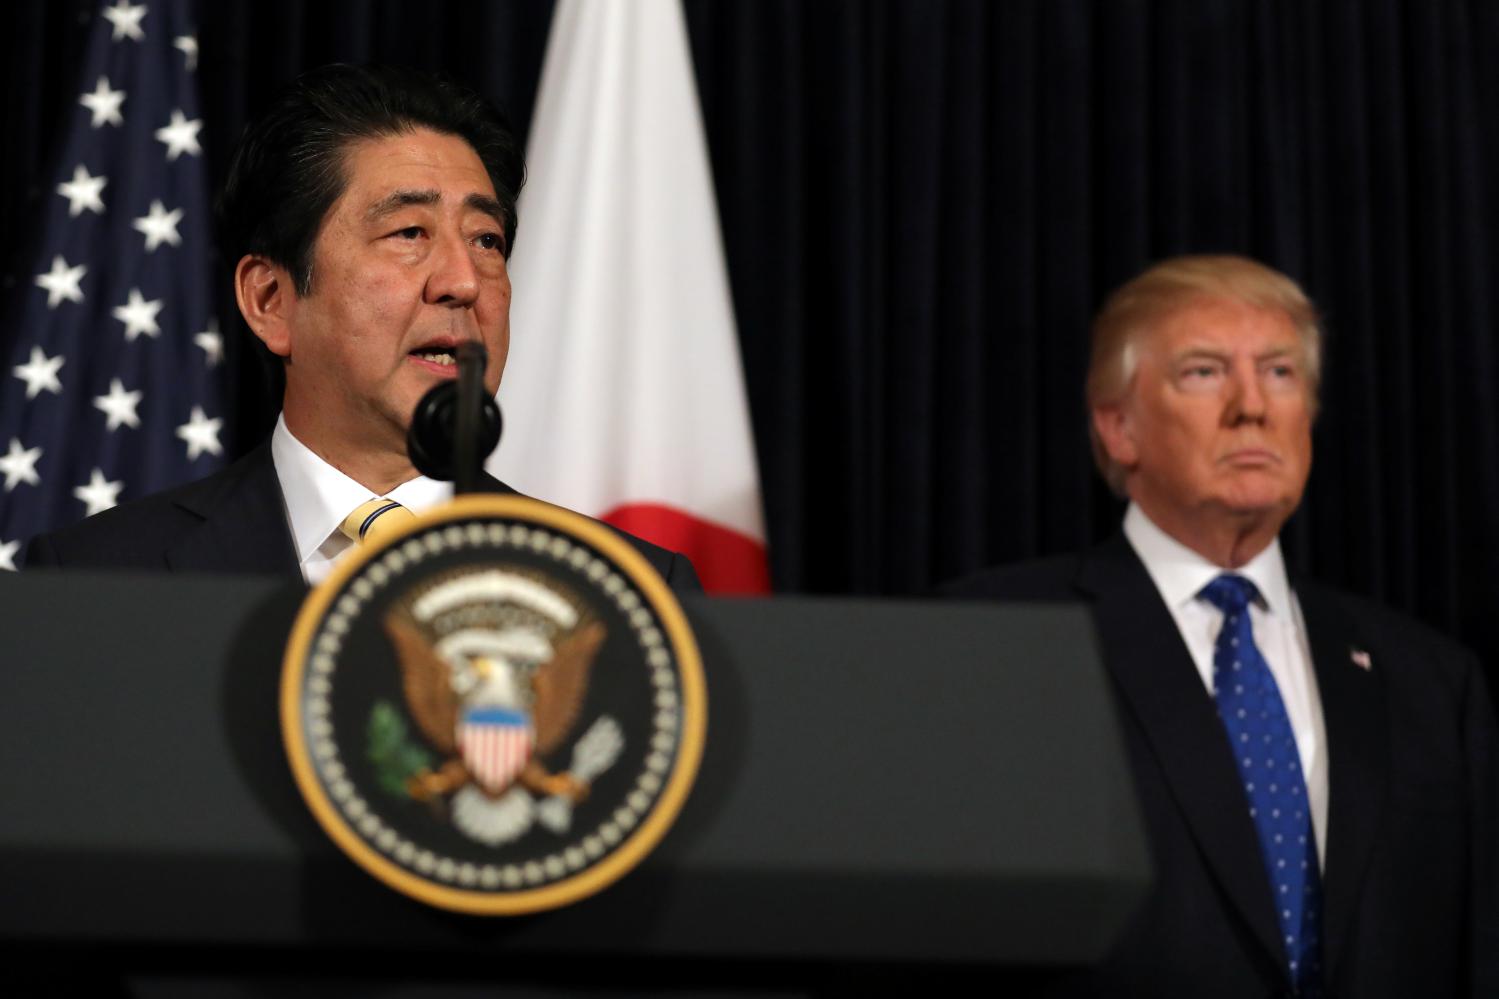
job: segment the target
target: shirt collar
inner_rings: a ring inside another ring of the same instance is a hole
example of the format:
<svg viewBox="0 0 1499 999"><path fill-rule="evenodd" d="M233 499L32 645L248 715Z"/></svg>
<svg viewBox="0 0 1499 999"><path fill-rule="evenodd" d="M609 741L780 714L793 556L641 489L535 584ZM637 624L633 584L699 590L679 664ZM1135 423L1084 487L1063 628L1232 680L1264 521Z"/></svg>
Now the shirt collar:
<svg viewBox="0 0 1499 999"><path fill-rule="evenodd" d="M344 518L361 504L376 497L374 493L323 460L290 432L282 415L278 419L271 441L273 463L279 480L300 564L306 562L340 526ZM450 499L453 492L451 484L418 475L385 494L414 512L422 512Z"/></svg>
<svg viewBox="0 0 1499 999"><path fill-rule="evenodd" d="M1291 607L1290 587L1278 538L1242 567L1232 570L1218 566L1163 531L1136 504L1131 503L1124 519L1124 533L1169 607L1175 610L1192 603L1211 580L1228 571L1244 576L1253 582L1271 615L1289 615Z"/></svg>

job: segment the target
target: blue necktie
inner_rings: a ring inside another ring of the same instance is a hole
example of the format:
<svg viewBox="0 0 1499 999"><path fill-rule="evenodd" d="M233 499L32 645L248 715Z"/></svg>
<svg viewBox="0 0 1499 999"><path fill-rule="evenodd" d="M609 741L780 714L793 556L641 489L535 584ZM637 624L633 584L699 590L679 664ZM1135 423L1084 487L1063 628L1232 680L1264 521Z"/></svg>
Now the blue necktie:
<svg viewBox="0 0 1499 999"><path fill-rule="evenodd" d="M1320 996L1320 952L1321 896L1320 877L1308 797L1292 728L1275 680L1254 641L1248 604L1259 596L1254 584L1242 576L1223 574L1207 585L1199 595L1223 612L1224 620L1215 645L1213 679L1215 700L1234 754L1260 842L1262 857L1269 880L1292 981L1301 996Z"/></svg>

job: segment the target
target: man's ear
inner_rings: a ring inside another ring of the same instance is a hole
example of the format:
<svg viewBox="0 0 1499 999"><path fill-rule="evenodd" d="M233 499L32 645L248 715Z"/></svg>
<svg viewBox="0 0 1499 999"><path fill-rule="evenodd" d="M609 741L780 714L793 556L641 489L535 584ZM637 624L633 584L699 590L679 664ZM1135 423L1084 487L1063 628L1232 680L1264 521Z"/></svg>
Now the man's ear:
<svg viewBox="0 0 1499 999"><path fill-rule="evenodd" d="M1123 402L1092 407L1091 414L1094 429L1107 454L1114 463L1126 469L1134 468L1138 461L1138 449L1136 445L1133 423Z"/></svg>
<svg viewBox="0 0 1499 999"><path fill-rule="evenodd" d="M234 273L234 285L237 302L242 315L252 331L273 354L285 358L291 354L290 320L297 303L295 291L289 272L262 256L246 255L239 260Z"/></svg>

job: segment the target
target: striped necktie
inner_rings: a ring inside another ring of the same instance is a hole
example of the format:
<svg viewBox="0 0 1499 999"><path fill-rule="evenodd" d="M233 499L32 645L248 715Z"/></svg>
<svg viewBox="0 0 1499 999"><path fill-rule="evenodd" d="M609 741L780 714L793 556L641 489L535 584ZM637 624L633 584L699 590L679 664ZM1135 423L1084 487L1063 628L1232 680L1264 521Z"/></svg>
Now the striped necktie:
<svg viewBox="0 0 1499 999"><path fill-rule="evenodd" d="M396 501L385 498L376 498L363 503L348 515L340 525L340 530L344 535L357 543L373 540L378 540L414 519L415 515Z"/></svg>

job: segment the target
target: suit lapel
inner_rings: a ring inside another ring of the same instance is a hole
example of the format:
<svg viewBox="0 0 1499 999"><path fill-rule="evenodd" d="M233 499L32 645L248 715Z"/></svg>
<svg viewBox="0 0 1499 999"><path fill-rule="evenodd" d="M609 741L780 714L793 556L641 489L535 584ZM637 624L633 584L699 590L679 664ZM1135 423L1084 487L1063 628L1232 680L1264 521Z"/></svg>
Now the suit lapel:
<svg viewBox="0 0 1499 999"><path fill-rule="evenodd" d="M229 468L201 482L178 498L177 506L202 520L182 537L166 552L166 563L172 570L286 574L298 572L298 561L268 440ZM514 489L483 471L478 478L481 493L514 493Z"/></svg>
<svg viewBox="0 0 1499 999"><path fill-rule="evenodd" d="M183 494L177 501L178 507L202 519L199 525L185 533L166 553L167 565L174 570L288 574L297 572L298 561L284 510L284 504L267 441L220 475L204 480L198 488Z"/></svg>
<svg viewBox="0 0 1499 999"><path fill-rule="evenodd" d="M1297 595L1306 624L1327 737L1329 800L1324 887L1324 964L1330 977L1351 936L1361 891L1383 810L1388 767L1386 694L1379 654L1361 641L1351 618L1342 610L1333 594L1314 585L1297 585ZM1368 668L1362 668L1353 656L1359 652Z"/></svg>
<svg viewBox="0 0 1499 999"><path fill-rule="evenodd" d="M487 493L512 494L516 492L514 489L482 469L478 477L479 491Z"/></svg>
<svg viewBox="0 0 1499 999"><path fill-rule="evenodd" d="M1213 876L1278 966L1284 965L1284 955L1257 837L1221 721L1171 615L1127 540L1121 533L1083 559L1077 586L1094 597L1094 611L1107 666L1122 694L1125 708L1135 715L1154 759Z"/></svg>

